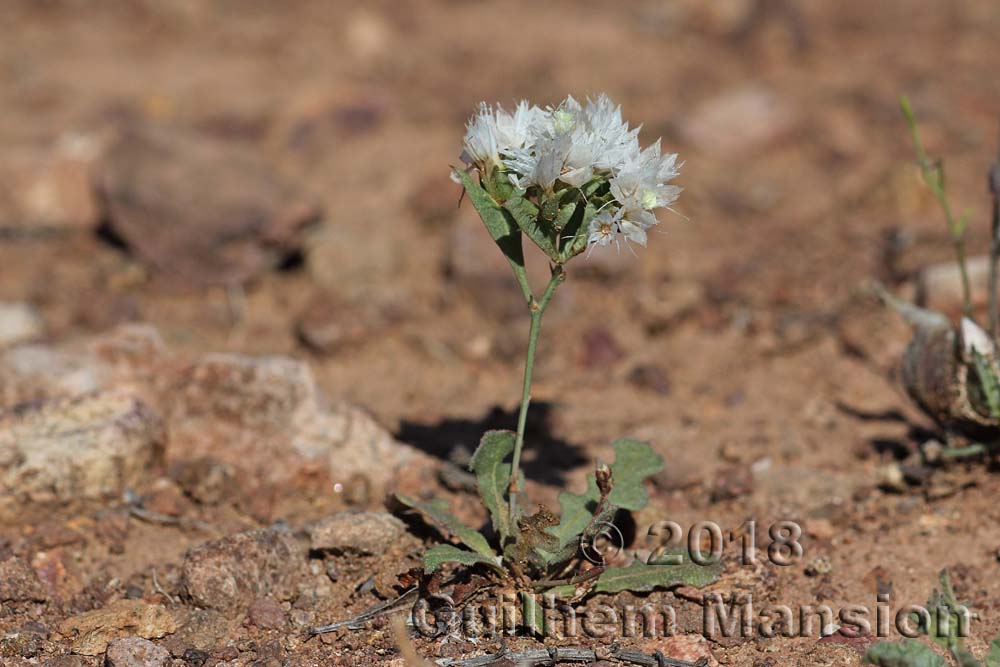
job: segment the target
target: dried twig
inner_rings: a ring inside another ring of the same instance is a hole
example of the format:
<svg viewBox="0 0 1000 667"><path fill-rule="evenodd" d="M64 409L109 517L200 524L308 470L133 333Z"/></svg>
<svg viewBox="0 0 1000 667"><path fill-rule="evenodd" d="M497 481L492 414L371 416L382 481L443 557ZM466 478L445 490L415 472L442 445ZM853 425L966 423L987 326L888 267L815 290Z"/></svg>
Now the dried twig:
<svg viewBox="0 0 1000 667"><path fill-rule="evenodd" d="M464 659L453 659L447 658L436 660L438 667L489 667L502 661L528 667L554 665L560 663L592 663L602 659L611 659L622 663L647 667L705 667L708 663L708 658L703 658L696 662L683 661L667 657L659 652L653 654L615 649L605 656L599 656L597 651L589 649L561 648L549 648L516 652L503 651L493 654Z"/></svg>
<svg viewBox="0 0 1000 667"><path fill-rule="evenodd" d="M418 593L418 587L414 586L406 590L403 594L396 598L379 604L350 619L323 626L308 629L310 635L324 634L345 628L350 629L361 629L366 622L385 614L390 613L415 598Z"/></svg>

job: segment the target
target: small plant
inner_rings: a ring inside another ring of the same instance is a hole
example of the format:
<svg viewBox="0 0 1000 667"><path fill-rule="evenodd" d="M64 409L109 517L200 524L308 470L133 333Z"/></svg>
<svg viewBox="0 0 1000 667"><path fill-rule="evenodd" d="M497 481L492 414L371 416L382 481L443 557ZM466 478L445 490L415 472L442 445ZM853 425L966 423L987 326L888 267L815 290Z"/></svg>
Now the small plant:
<svg viewBox="0 0 1000 667"><path fill-rule="evenodd" d="M948 572L944 569L939 575L941 590L933 589L927 604L927 615L913 614L910 620L915 623L919 634L924 635L949 652L958 667L1000 667L1000 637L991 643L989 651L982 662L967 650L964 643L968 620L968 608L958 602L950 582ZM947 667L946 660L924 644L912 638L898 642L883 641L872 646L866 653L866 661L882 667Z"/></svg>
<svg viewBox="0 0 1000 667"><path fill-rule="evenodd" d="M960 325L956 327L944 314L920 308L892 296L882 286L877 286L880 297L914 327L914 335L906 351L902 367L903 383L910 397L943 429L950 446L955 436L965 437L969 444L944 448L942 458L953 459L995 452L1000 441L1000 354L996 340L998 316L997 265L1000 258L1000 156L990 170L988 180L993 202L991 229L989 301L989 325L984 329L973 319L971 291L966 264L965 235L969 218L968 212L956 219L946 191L943 163L932 161L925 152L914 114L908 100L904 96L899 103L908 126L924 180L940 205L954 250L962 284L963 314Z"/></svg>
<svg viewBox="0 0 1000 667"><path fill-rule="evenodd" d="M620 108L603 95L582 105L570 97L555 107L544 109L521 102L512 112L482 104L467 126L462 157L468 168L454 172L490 234L509 262L531 318L517 431L491 431L485 434L471 461L481 499L491 518L494 540L459 522L441 500L422 501L403 496L399 499L463 545L439 544L425 553L425 574L435 573L445 562L480 569L492 583L514 587L521 595L554 591L564 598L578 599L589 592L644 591L681 584L704 585L718 577L718 563L705 566L634 563L621 567L597 567L581 572L580 539L601 529L620 510L640 510L649 500L643 481L663 468L663 460L647 444L625 439L614 442L615 460L610 466L598 464L582 494L561 493L559 517L543 507L529 513L520 466L535 356L543 315L560 284L566 279L566 265L578 255L623 244L647 244L647 232L658 223L653 211L671 206L682 190L670 183L678 174L677 154L662 154L659 141L641 150L636 129L623 122ZM551 276L540 296L535 296L527 279L522 241L525 236L549 258Z"/></svg>

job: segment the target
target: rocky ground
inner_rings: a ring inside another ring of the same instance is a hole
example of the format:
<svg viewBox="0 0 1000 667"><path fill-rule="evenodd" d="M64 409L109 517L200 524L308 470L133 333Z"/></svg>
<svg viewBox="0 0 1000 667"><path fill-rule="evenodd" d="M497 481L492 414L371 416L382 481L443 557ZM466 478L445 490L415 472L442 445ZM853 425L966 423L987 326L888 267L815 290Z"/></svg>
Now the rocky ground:
<svg viewBox="0 0 1000 667"><path fill-rule="evenodd" d="M874 279L954 314L959 309L945 225L918 175L896 97L910 95L931 153L945 157L955 208L971 210L970 253L981 256L988 238L985 172L996 151L1000 86L994 58L1000 8L990 0L810 3L782 0L491 3L467 0L353 3L327 2L29 2L0 2L6 36L0 45L0 578L0 665L282 666L407 664L387 620L310 639L308 627L343 619L399 594L398 575L419 564L421 547L437 539L387 499L393 491L445 497L467 521L485 520L459 466L485 429L514 426L527 320L508 269L449 175L468 114L480 99L549 101L606 91L622 103L627 117L684 158L679 216L666 217L646 250L597 253L576 264L545 318L526 455L529 493L551 507L560 488L580 489L586 468L622 434L648 440L668 461L636 523L715 521L726 529L793 519L805 529L803 559L789 567L732 565L713 589L780 604L875 605L876 594L889 592L893 608L926 601L940 568L949 567L957 594L977 612L969 645L978 654L998 632L998 477L981 462L932 469L911 463L917 444L940 434L904 397L894 375L910 332L870 296ZM697 636L698 593L680 590L642 599L676 606L687 635L629 642L632 648L738 666L859 664L865 642L802 638L707 640ZM416 651L427 658L468 656L499 648L496 642L416 639ZM983 306L985 277L978 259L976 305ZM544 278L544 265L533 256L532 279Z"/></svg>

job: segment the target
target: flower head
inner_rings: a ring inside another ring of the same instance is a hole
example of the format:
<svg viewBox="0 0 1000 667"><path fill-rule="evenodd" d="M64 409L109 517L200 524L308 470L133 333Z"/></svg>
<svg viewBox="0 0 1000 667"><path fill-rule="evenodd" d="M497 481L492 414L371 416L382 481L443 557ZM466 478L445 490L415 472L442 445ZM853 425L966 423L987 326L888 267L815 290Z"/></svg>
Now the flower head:
<svg viewBox="0 0 1000 667"><path fill-rule="evenodd" d="M588 247L603 246L622 240L646 245L648 230L658 222L654 210L671 207L682 190L671 183L681 169L675 153L662 154L660 140L643 149L638 142L639 128L632 128L623 120L621 110L607 95L601 94L582 103L570 96L557 105L542 109L521 100L511 114L499 106L495 108L483 103L468 124L464 144L463 160L477 168L482 178L492 178L495 168L526 198L533 199L540 209L545 202L566 201L564 194L568 189L577 190L582 198L593 197L595 201L579 232L585 234Z"/></svg>

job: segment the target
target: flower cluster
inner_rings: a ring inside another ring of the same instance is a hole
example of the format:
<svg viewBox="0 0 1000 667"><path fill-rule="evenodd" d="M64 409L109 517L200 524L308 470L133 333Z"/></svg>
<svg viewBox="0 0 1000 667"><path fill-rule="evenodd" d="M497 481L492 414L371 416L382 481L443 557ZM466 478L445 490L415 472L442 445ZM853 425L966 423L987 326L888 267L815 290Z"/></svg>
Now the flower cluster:
<svg viewBox="0 0 1000 667"><path fill-rule="evenodd" d="M662 154L659 140L643 150L639 145L637 128L632 129L622 120L621 109L607 96L603 94L582 104L570 96L557 106L543 109L522 100L511 113L499 106L495 108L483 103L467 125L462 160L475 167L487 179L497 170L514 186L539 202L558 197L569 188L598 194L607 193L595 215L590 216L586 226L587 246L606 246L621 239L646 245L647 230L657 223L653 210L668 207L678 198L682 188L669 184L679 173L677 154Z"/></svg>

